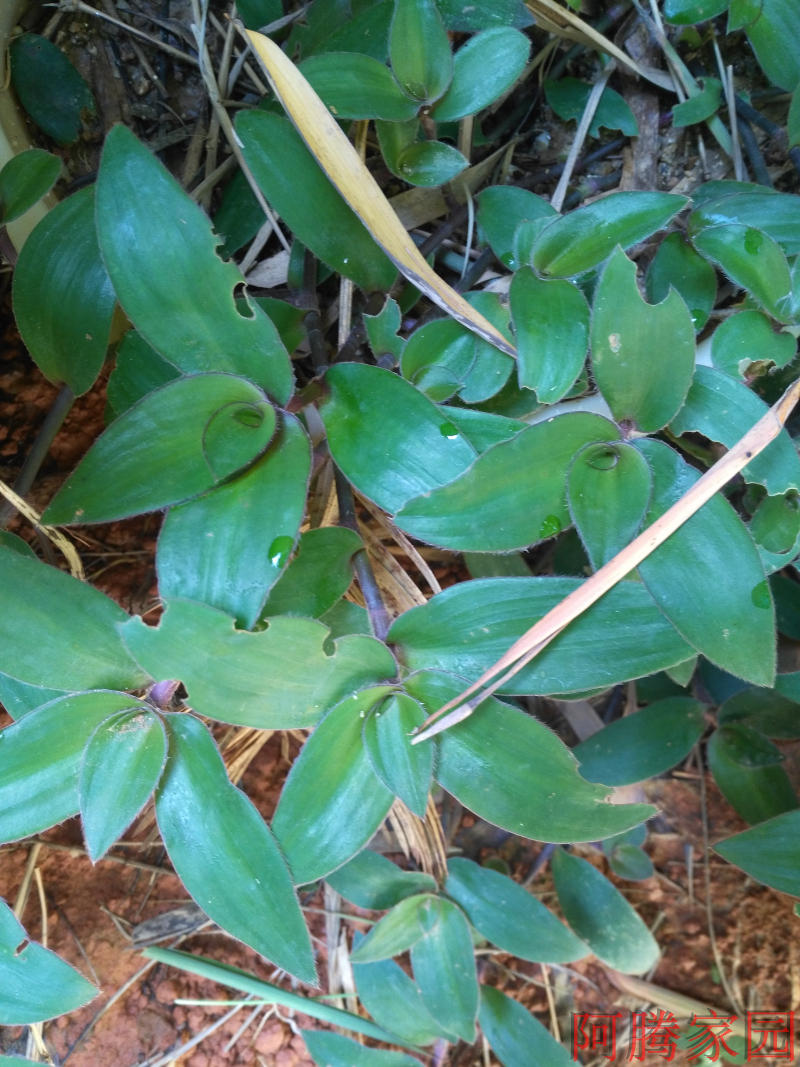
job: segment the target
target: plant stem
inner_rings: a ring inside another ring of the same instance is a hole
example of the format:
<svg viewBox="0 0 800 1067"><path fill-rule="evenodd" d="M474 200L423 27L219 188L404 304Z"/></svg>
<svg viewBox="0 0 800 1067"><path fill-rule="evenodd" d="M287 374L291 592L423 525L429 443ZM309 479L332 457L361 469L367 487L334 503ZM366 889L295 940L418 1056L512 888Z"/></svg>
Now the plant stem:
<svg viewBox="0 0 800 1067"><path fill-rule="evenodd" d="M28 493L37 475L53 441L68 414L75 399L75 395L69 387L65 385L61 389L47 414L31 449L13 486L16 493L23 498ZM15 513L15 509L6 501L0 504L0 529L5 528Z"/></svg>
<svg viewBox="0 0 800 1067"><path fill-rule="evenodd" d="M353 562L354 568L365 602L374 636L381 641L385 640L390 624L389 616L381 596L366 550L362 549L355 554ZM339 508L340 524L359 533L353 495L350 484L339 469L335 467L335 483Z"/></svg>

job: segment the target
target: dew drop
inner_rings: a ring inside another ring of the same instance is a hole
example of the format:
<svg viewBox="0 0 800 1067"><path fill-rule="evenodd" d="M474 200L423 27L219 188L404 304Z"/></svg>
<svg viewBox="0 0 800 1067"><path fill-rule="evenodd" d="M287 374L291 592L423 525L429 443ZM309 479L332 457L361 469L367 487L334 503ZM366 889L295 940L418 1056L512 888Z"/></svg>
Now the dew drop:
<svg viewBox="0 0 800 1067"><path fill-rule="evenodd" d="M270 545L268 552L270 561L273 566L277 568L282 568L286 563L294 545L294 539L286 534L275 538Z"/></svg>
<svg viewBox="0 0 800 1067"><path fill-rule="evenodd" d="M549 515L544 518L539 531L539 540L555 536L561 532L562 528L562 522L556 515Z"/></svg>
<svg viewBox="0 0 800 1067"><path fill-rule="evenodd" d="M745 235L744 244L746 252L752 255L756 254L760 251L763 241L761 233L757 230L752 228L747 228Z"/></svg>
<svg viewBox="0 0 800 1067"><path fill-rule="evenodd" d="M448 421L439 425L439 431L441 435L449 440L457 439L460 436L458 428L454 423Z"/></svg>
<svg viewBox="0 0 800 1067"><path fill-rule="evenodd" d="M765 609L769 608L771 604L771 598L769 586L766 580L756 584L751 593L751 600L754 606L758 608Z"/></svg>

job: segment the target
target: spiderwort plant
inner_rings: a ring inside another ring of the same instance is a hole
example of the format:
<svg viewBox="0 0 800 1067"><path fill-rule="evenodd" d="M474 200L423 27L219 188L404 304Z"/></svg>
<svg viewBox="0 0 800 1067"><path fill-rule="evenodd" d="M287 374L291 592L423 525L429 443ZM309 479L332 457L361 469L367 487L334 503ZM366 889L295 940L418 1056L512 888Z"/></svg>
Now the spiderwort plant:
<svg viewBox="0 0 800 1067"><path fill-rule="evenodd" d="M272 106L242 112L236 122L243 155L263 194L310 255L369 294L384 293L382 310L364 319L370 351L323 369L319 388L307 390L290 312L242 293L239 268L221 258L212 224L144 145L123 126L108 133L96 185L66 198L31 234L14 273L14 309L22 336L44 375L82 394L99 375L117 303L129 320L109 383L109 425L46 508L44 524L69 527L164 511L155 560L163 612L155 626L128 614L97 589L43 562L10 534L0 543L0 697L15 721L1 733L0 840L17 841L80 813L90 858L101 859L152 798L169 859L191 895L218 925L306 984L316 984L316 961L296 889L323 880L354 905L387 912L351 955L359 997L375 1024L328 1009L325 1020L410 1048L475 1038L477 1023L504 1063L521 1063L518 1037L539 1062L568 1063L567 1053L529 1013L476 977L474 937L533 962L566 963L591 953L617 970L639 973L654 965L659 947L627 900L587 861L558 848L552 871L564 921L508 876L456 857L427 872L405 871L367 846L395 803L419 819L431 818L430 791L441 787L478 816L524 838L558 844L605 841L623 876L642 876L642 825L655 809L646 804L612 804L613 788L665 772L685 757L706 729L706 707L688 688L697 670L712 697L715 677L736 679L708 748L711 769L729 800L754 826L718 850L765 882L796 894L798 865L778 866L795 832L797 802L771 738L797 737L798 678L776 675L775 599L800 552L800 459L786 430L742 471L747 492L715 497L468 717L431 741L412 746L410 735L496 661L522 634L682 497L698 478L689 433L730 448L757 422L792 369L800 320L798 198L735 183L709 182L691 198L661 193L616 193L563 215L526 190L492 184L477 193L478 240L493 253L508 290L455 293L417 251L359 160L320 147L340 119L377 119L379 147L390 171L418 185L439 184L467 166L444 140L418 138L482 110L521 76L530 43L516 25L481 27L451 56L447 3L376 4L389 19L379 54L319 47L320 2L311 7L298 74L274 43L254 41L293 123ZM311 439L323 440L342 478L416 541L464 554L476 574L397 616L384 641L364 612L343 600L362 539L346 527L303 529L315 469ZM214 722L267 730L311 730L284 784L271 823L229 779L212 734ZM573 750L515 701L532 693L577 699L634 679L655 694L644 710L608 726ZM280 1001L250 977L163 949L150 955ZM47 959L64 996L39 1000L39 1018L72 1008L92 991ZM398 269L446 313L405 331L401 315L418 297L395 286ZM696 343L716 307L718 278L738 295L707 346ZM354 1055L339 1035L309 1035L314 1056ZM530 548L552 548L554 573L533 573ZM656 245L641 291L637 244ZM0 1000L3 1022L29 1021L32 1013ZM22 935L8 920L0 952ZM37 158L36 190L53 177ZM408 951L414 980L392 958ZM493 72L476 90L475 64Z"/></svg>

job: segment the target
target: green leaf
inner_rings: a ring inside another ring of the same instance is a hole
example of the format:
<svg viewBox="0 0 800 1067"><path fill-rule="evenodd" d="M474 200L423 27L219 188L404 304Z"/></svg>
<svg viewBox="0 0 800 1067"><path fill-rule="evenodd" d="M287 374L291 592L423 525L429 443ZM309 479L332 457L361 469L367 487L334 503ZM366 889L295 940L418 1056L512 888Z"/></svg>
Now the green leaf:
<svg viewBox="0 0 800 1067"><path fill-rule="evenodd" d="M368 963L391 958L408 950L421 938L432 922L436 921L436 909L438 899L435 893L421 893L401 900L374 926L351 954L351 958L354 963Z"/></svg>
<svg viewBox="0 0 800 1067"><path fill-rule="evenodd" d="M439 409L449 423L453 424L458 432L465 437L478 453L482 453L495 444L509 439L525 428L526 424L520 420L513 419L476 409L441 405Z"/></svg>
<svg viewBox="0 0 800 1067"><path fill-rule="evenodd" d="M770 319L760 311L747 309L737 312L721 322L711 337L711 358L715 367L740 380L744 380L753 364L785 366L793 359L797 348L796 338L789 332L776 332Z"/></svg>
<svg viewBox="0 0 800 1067"><path fill-rule="evenodd" d="M206 728L190 715L172 714L167 717L169 740L169 761L156 793L156 813L161 836L178 876L197 903L223 929L302 981L316 984L316 973L308 932L282 854L261 815L246 796L231 784L218 750Z"/></svg>
<svg viewBox="0 0 800 1067"><path fill-rule="evenodd" d="M622 843L607 852L610 869L617 877L637 881L642 881L653 876L655 869L651 860L641 848L631 843Z"/></svg>
<svg viewBox="0 0 800 1067"><path fill-rule="evenodd" d="M793 810L779 815L743 832L724 839L713 846L714 850L726 860L741 868L753 879L792 896L800 896L800 854L797 843L800 836L800 810Z"/></svg>
<svg viewBox="0 0 800 1067"><path fill-rule="evenodd" d="M428 323L415 330L406 343L401 359L401 373L434 402L445 401L458 393L466 403L476 403L484 401L495 395L510 375L513 365L511 359L452 319L442 318Z"/></svg>
<svg viewBox="0 0 800 1067"><path fill-rule="evenodd" d="M77 396L89 390L99 374L105 357L116 299L112 285L100 256L94 224L94 187L89 187L72 195L49 212L33 231L23 247L14 273L13 290L14 312L23 341L43 374L55 384L66 383Z"/></svg>
<svg viewBox="0 0 800 1067"><path fill-rule="evenodd" d="M234 629L234 619L206 604L178 599L166 602L166 610L157 627L149 627L137 616L120 628L124 641L136 659L149 667L153 678L181 680L187 689L191 706L200 714L225 722L264 729L293 729L313 726L327 709L357 688L394 676L396 668L389 650L374 638L363 636L342 637L330 647L327 627L315 620L285 616L271 617L265 630L254 633Z"/></svg>
<svg viewBox="0 0 800 1067"><path fill-rule="evenodd" d="M796 147L800 142L800 84L793 93L790 106L787 123L788 147Z"/></svg>
<svg viewBox="0 0 800 1067"><path fill-rule="evenodd" d="M635 116L623 97L613 89L606 87L602 93L589 128L590 135L596 138L600 136L600 129L619 130L625 137L637 137L639 132ZM555 81L544 81L544 91L547 102L554 112L562 119L579 121L584 113L592 88L591 84L569 77L563 77Z"/></svg>
<svg viewBox="0 0 800 1067"><path fill-rule="evenodd" d="M56 182L61 172L62 162L60 158L40 148L31 148L10 158L0 171L0 222L5 226L23 214L46 194Z"/></svg>
<svg viewBox="0 0 800 1067"><path fill-rule="evenodd" d="M409 809L421 818L425 816L433 769L433 746L411 746L409 737L425 721L426 713L419 703L403 693L395 693L378 707L372 709L365 720L363 731L364 744L375 772L387 788L404 802Z"/></svg>
<svg viewBox="0 0 800 1067"><path fill-rule="evenodd" d="M176 367L161 356L134 330L128 330L117 349L115 365L107 383L107 422L112 421L148 394L181 376Z"/></svg>
<svg viewBox="0 0 800 1067"><path fill-rule="evenodd" d="M780 322L787 322L791 297L792 283L787 259L782 249L767 233L752 227L729 223L706 227L694 233L692 240L696 249L713 262L738 286L748 291L757 303Z"/></svg>
<svg viewBox="0 0 800 1067"><path fill-rule="evenodd" d="M433 187L442 185L452 180L468 166L469 162L463 154L454 147L440 141L431 140L409 142L397 155L390 169L400 178L412 185L424 187ZM381 138L382 147L385 139Z"/></svg>
<svg viewBox="0 0 800 1067"><path fill-rule="evenodd" d="M436 892L435 879L421 871L403 871L382 855L369 849L364 849L343 866L328 876L326 880L333 889L346 899L358 907L370 910L385 910L391 908L401 900L420 893Z"/></svg>
<svg viewBox="0 0 800 1067"><path fill-rule="evenodd" d="M673 127L681 128L705 121L715 114L719 109L722 103L722 83L716 78L709 76L700 79L696 91L691 92L689 98L673 107Z"/></svg>
<svg viewBox="0 0 800 1067"><path fill-rule="evenodd" d="M798 211L796 194L780 192L760 185L731 181L712 181L706 183L693 193L694 211L689 215L688 226L691 233L709 226L739 224L761 230L766 233L783 248L787 256L796 255L800 250L800 219Z"/></svg>
<svg viewBox="0 0 800 1067"><path fill-rule="evenodd" d="M750 533L757 545L766 572L770 573L781 569L800 553L800 504L796 490L790 490L787 494L779 496L766 496L761 502L755 512L749 526ZM780 609L776 603L776 611Z"/></svg>
<svg viewBox="0 0 800 1067"><path fill-rule="evenodd" d="M700 433L711 440L732 447L767 411L767 404L747 387L719 371L703 366L698 366L684 406L669 426L676 435L692 432ZM786 431L782 430L776 439L743 469L742 474L747 482L762 485L771 496L800 488L800 460L791 439Z"/></svg>
<svg viewBox="0 0 800 1067"><path fill-rule="evenodd" d="M558 849L551 859L551 868L560 905L570 925L589 945L596 956L603 962L624 973L643 973L658 961L659 948L643 921L617 889L588 861Z"/></svg>
<svg viewBox="0 0 800 1067"><path fill-rule="evenodd" d="M798 807L798 800L785 769L780 765L784 757L778 748L755 728L742 723L730 723L721 726L711 735L706 748L708 764L717 785L730 804L745 821L751 824L759 823Z"/></svg>
<svg viewBox="0 0 800 1067"><path fill-rule="evenodd" d="M352 556L364 547L357 533L345 527L326 527L307 531L301 535L296 555L271 589L261 613L262 618L283 614L298 615L318 618L331 608L347 590L353 580Z"/></svg>
<svg viewBox="0 0 800 1067"><path fill-rule="evenodd" d="M800 11L792 0L759 0L757 18L746 23L745 30L759 63L770 81L774 84L789 91L796 89L800 80L800 60L795 49L786 44L797 40L800 35ZM732 3L731 16L734 12Z"/></svg>
<svg viewBox="0 0 800 1067"><path fill-rule="evenodd" d="M654 304L662 302L669 294L670 288L674 287L683 299L690 312L695 330L700 331L705 325L714 306L717 289L716 275L712 266L704 259L677 233L670 233L660 243L647 271L646 282L647 299Z"/></svg>
<svg viewBox="0 0 800 1067"><path fill-rule="evenodd" d="M717 718L720 725L741 724L753 727L768 737L787 738L800 737L800 719L797 701L779 691L759 688L751 688L742 690L729 698L718 709ZM790 676L779 676L777 684L785 683Z"/></svg>
<svg viewBox="0 0 800 1067"><path fill-rule="evenodd" d="M632 446L623 442L587 445L576 455L568 472L567 493L570 512L593 568L597 570L631 542L639 531L650 501L652 486L651 471L644 457Z"/></svg>
<svg viewBox="0 0 800 1067"><path fill-rule="evenodd" d="M389 687L374 687L348 697L329 712L305 744L294 763L284 786L273 821L273 828L298 884L305 884L326 876L346 862L366 844L387 814L392 802L392 795L375 775L362 742L362 720L370 709L389 694Z"/></svg>
<svg viewBox="0 0 800 1067"><path fill-rule="evenodd" d="M290 122L282 116L262 111L251 110L238 113L236 127L246 160L262 190L272 206L300 241L328 266L350 278L366 290L389 290L396 277L396 269L328 180Z"/></svg>
<svg viewBox="0 0 800 1067"><path fill-rule="evenodd" d="M685 759L705 731L705 710L702 704L688 697L668 697L611 723L574 747L573 753L580 763L580 773L586 780L617 786L643 781L667 771Z"/></svg>
<svg viewBox="0 0 800 1067"><path fill-rule="evenodd" d="M353 963L352 967L360 1003L379 1024L403 1037L407 1042L417 1045L429 1044L443 1035L441 1026L431 1016L417 985L394 960L386 959L367 964Z"/></svg>
<svg viewBox="0 0 800 1067"><path fill-rule="evenodd" d="M475 451L433 404L411 385L391 372L365 364L343 363L330 368L324 377L330 391L320 407L334 461L358 490L389 512L397 511L409 499L452 480L464 471L475 457ZM380 448L364 449L364 441L380 441Z"/></svg>
<svg viewBox="0 0 800 1067"><path fill-rule="evenodd" d="M453 63L453 77L448 89L431 110L432 117L438 122L449 122L479 112L509 90L523 73L529 57L530 42L521 32L509 26L498 26L479 32L457 51Z"/></svg>
<svg viewBox="0 0 800 1067"><path fill-rule="evenodd" d="M729 0L664 0L663 9L663 17L668 22L681 25L698 23L717 16L727 9Z"/></svg>
<svg viewBox="0 0 800 1067"><path fill-rule="evenodd" d="M391 1044L406 1044L403 1040L362 1017L331 1006L320 999L304 996L260 979L241 969L203 957L175 950L152 946L143 951L144 956L211 981L252 995L256 1001L283 1006L329 1024L350 1030Z"/></svg>
<svg viewBox="0 0 800 1067"><path fill-rule="evenodd" d="M376 360L388 355L393 357L395 363L399 361L405 345L405 340L398 335L402 324L402 317L399 305L393 298L387 297L382 309L375 315L363 314L362 316L370 347Z"/></svg>
<svg viewBox="0 0 800 1067"><path fill-rule="evenodd" d="M545 963L566 963L585 957L590 950L533 895L509 877L463 858L451 858L448 862L448 876L444 890L464 911L470 922L480 934L499 948L522 959Z"/></svg>
<svg viewBox="0 0 800 1067"><path fill-rule="evenodd" d="M399 658L410 670L431 669L446 671L472 682L497 661L518 638L581 583L579 579L557 577L483 579L457 584L434 596L427 604L408 610L393 623L387 639L397 646ZM682 662L693 656L693 650L666 620L641 582L621 582L579 617L540 654L501 688L507 694L565 694L607 687L632 678L645 676Z"/></svg>
<svg viewBox="0 0 800 1067"><path fill-rule="evenodd" d="M455 550L473 552L503 552L522 548L560 533L570 522L565 490L566 473L575 453L587 443L615 439L619 432L610 421L600 416L580 412L565 414L527 428L506 442L499 443L482 454L465 473L441 488L433 488L406 503L397 513L396 524L414 537Z"/></svg>
<svg viewBox="0 0 800 1067"><path fill-rule="evenodd" d="M286 566L303 518L311 461L311 447L302 426L293 416L282 414L278 433L265 453L249 469L197 499L169 510L158 540L157 565L160 596L165 599L180 597L204 602L234 617L241 628L252 629L258 620L268 593Z"/></svg>
<svg viewBox="0 0 800 1067"><path fill-rule="evenodd" d="M453 77L453 62L449 38L434 0L395 0L394 11L389 38L389 52L392 69L396 78L408 94L416 101L427 104L439 99L446 91Z"/></svg>
<svg viewBox="0 0 800 1067"><path fill-rule="evenodd" d="M472 938L467 921L462 911L448 900L441 898L429 898L429 917L423 936L411 946L411 962L415 980L419 987L428 1010L445 1032L471 1044L475 1039L475 1024L478 1008L478 988Z"/></svg>
<svg viewBox="0 0 800 1067"><path fill-rule="evenodd" d="M800 633L800 612L797 597L797 583L785 574L772 574L769 581L775 602L777 624L779 632L793 640L797 640ZM793 572L798 573L795 565ZM763 558L764 550L760 549ZM776 679L776 687L779 679Z"/></svg>
<svg viewBox="0 0 800 1067"><path fill-rule="evenodd" d="M556 217L557 213L547 200L519 187L498 185L488 187L479 194L477 220L485 239L500 262L514 271L521 266L514 253L514 235L519 225L524 222Z"/></svg>
<svg viewBox="0 0 800 1067"><path fill-rule="evenodd" d="M312 87L337 119L379 119L401 122L416 116L419 104L404 93L386 65L369 56L350 52L326 52L309 57L299 65L299 69Z"/></svg>
<svg viewBox="0 0 800 1067"><path fill-rule="evenodd" d="M505 1067L528 1067L532 1062L545 1064L549 1067L569 1067L574 1061L566 1047L557 1042L543 1025L517 1001L489 985L481 985L480 992L479 1024L494 1053Z"/></svg>
<svg viewBox="0 0 800 1067"><path fill-rule="evenodd" d="M277 414L260 389L244 379L225 374L200 374L178 378L144 397L115 420L95 443L45 511L44 522L55 524L105 522L153 510L197 496L246 466L265 451L275 432Z"/></svg>
<svg viewBox="0 0 800 1067"><path fill-rule="evenodd" d="M0 702L3 707L14 720L19 719L46 703L52 700L65 695L67 691L43 688L26 684L4 674L0 674Z"/></svg>
<svg viewBox="0 0 800 1067"><path fill-rule="evenodd" d="M93 731L102 721L120 711L128 709L144 710L146 706L127 693L95 691L67 695L44 705L2 730L3 774L0 783L0 839L4 842L20 839L42 831L76 814L79 809L79 775L82 751Z"/></svg>
<svg viewBox="0 0 800 1067"><path fill-rule="evenodd" d="M282 18L284 13L281 0L237 0L237 12L247 28L254 29L259 29Z"/></svg>
<svg viewBox="0 0 800 1067"><path fill-rule="evenodd" d="M369 1048L344 1035L318 1030L299 1030L308 1050L318 1067L413 1067L420 1064L419 1060L402 1052Z"/></svg>
<svg viewBox="0 0 800 1067"><path fill-rule="evenodd" d="M0 1026L20 1026L42 1021L74 1011L90 1001L99 993L98 989L64 961L41 945L31 941L5 900L0 900ZM1 1060L10 1063L31 1062L3 1056Z"/></svg>
<svg viewBox="0 0 800 1067"><path fill-rule="evenodd" d="M613 193L554 220L540 234L533 246L533 265L538 271L552 275L568 277L580 274L602 263L618 245L625 249L637 243L663 227L689 202L686 198L658 192L622 192Z"/></svg>
<svg viewBox="0 0 800 1067"><path fill-rule="evenodd" d="M653 811L648 805L609 805L609 790L587 783L579 774L576 760L555 734L533 718L491 697L470 717L442 734L435 776L442 786L477 815L511 832L534 840L553 841L597 840L618 833L646 819ZM408 678L406 688L424 704L430 713L461 691L460 679L425 672Z"/></svg>
<svg viewBox="0 0 800 1067"><path fill-rule="evenodd" d="M744 524L725 498L718 493L639 566L640 575L662 611L686 640L715 665L754 684L773 685L775 666L774 607L758 552ZM672 448L658 441L645 439L635 442L653 469L653 499L644 525L652 523L695 483L699 475ZM720 560L725 560L726 582L719 582L718 570Z"/></svg>
<svg viewBox="0 0 800 1067"><path fill-rule="evenodd" d="M437 6L449 31L470 33L488 28L494 25L511 26L521 29L531 26L534 20L522 0L481 0L465 5L463 0L437 0Z"/></svg>
<svg viewBox="0 0 800 1067"><path fill-rule="evenodd" d="M96 727L85 748L80 769L79 794L82 822L89 856L93 863L103 856L141 811L157 783L165 766L167 754L167 741L162 721L154 712L139 705L135 710L123 711L106 719Z"/></svg>
<svg viewBox="0 0 800 1067"><path fill-rule="evenodd" d="M81 131L83 113L94 114L95 106L91 91L84 80L63 52L45 37L27 33L12 39L9 54L12 85L21 105L41 131L62 146L75 142Z"/></svg>
<svg viewBox="0 0 800 1067"><path fill-rule="evenodd" d="M557 279L539 279L529 267L523 267L513 277L510 290L510 301L518 347L518 378L520 387L533 389L541 403L555 403L569 391L583 367L588 349L589 323L589 307L581 291L569 281Z"/></svg>
<svg viewBox="0 0 800 1067"><path fill-rule="evenodd" d="M0 671L31 685L60 690L77 690L102 687L137 688L146 678L126 651L115 630L115 625L129 618L120 607L97 589L37 560L29 559L8 548L0 547L0 587L3 591L3 610L0 614Z"/></svg>
<svg viewBox="0 0 800 1067"><path fill-rule="evenodd" d="M677 292L671 291L659 305L650 305L641 298L636 280L636 265L618 248L606 266L594 294L591 334L593 375L617 422L633 423L640 431L652 433L662 428L681 408L692 380L695 354L694 327L688 309Z"/></svg>
<svg viewBox="0 0 800 1067"><path fill-rule="evenodd" d="M183 372L222 371L248 377L283 405L292 394L293 378L288 356L270 319L257 306L247 305L245 315L238 310L233 292L244 280L235 264L221 261L217 253L218 238L211 231L210 221L146 147L126 127L115 126L107 136L98 177L96 220L101 252L121 305L146 342Z"/></svg>

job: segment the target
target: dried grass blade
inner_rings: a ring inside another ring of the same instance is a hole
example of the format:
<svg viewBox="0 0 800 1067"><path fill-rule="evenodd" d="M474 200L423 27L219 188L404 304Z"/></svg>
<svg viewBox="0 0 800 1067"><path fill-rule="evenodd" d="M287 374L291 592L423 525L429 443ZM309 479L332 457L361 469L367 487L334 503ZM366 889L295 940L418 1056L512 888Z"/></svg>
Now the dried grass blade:
<svg viewBox="0 0 800 1067"><path fill-rule="evenodd" d="M273 89L307 146L333 185L405 277L460 323L511 356L517 355L515 349L489 321L472 308L464 298L441 279L429 266L358 154L329 111L294 64L272 40L254 31L246 31L252 46L267 75Z"/></svg>
<svg viewBox="0 0 800 1067"><path fill-rule="evenodd" d="M584 612L661 545L733 477L737 474L777 436L800 396L800 378L786 390L774 406L666 512L611 560L543 617L510 647L508 651L473 684L427 719L412 740L414 744L432 737L469 716L479 704L504 684L537 655L571 622Z"/></svg>

